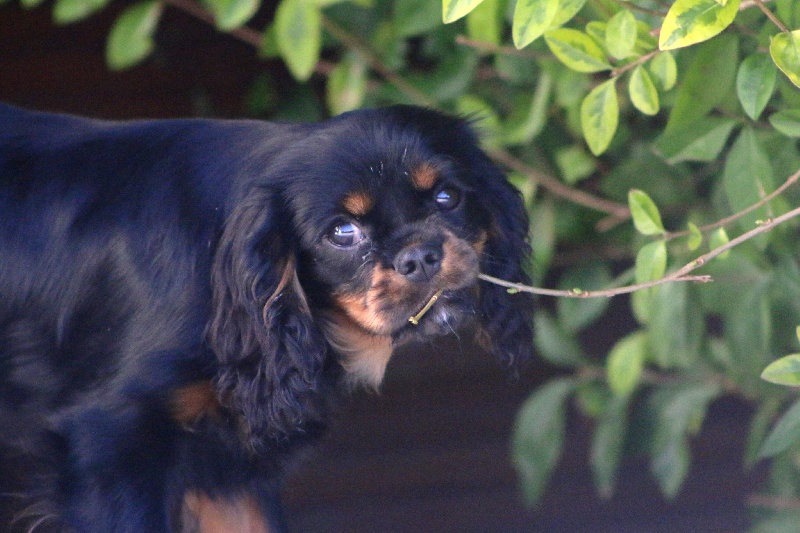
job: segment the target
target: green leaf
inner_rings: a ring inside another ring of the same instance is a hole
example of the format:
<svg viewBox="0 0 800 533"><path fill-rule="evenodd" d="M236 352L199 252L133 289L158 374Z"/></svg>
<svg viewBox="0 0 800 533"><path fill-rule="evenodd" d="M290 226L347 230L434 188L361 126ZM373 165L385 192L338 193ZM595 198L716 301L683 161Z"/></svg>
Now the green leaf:
<svg viewBox="0 0 800 533"><path fill-rule="evenodd" d="M679 368L692 369L699 357L703 340L704 329L703 314L689 283L667 283L652 289L648 329L651 352L656 363L662 368L667 369Z"/></svg>
<svg viewBox="0 0 800 533"><path fill-rule="evenodd" d="M626 336L616 343L609 353L606 363L606 374L609 387L614 395L626 397L633 393L640 381L644 366L647 344L646 333L639 331Z"/></svg>
<svg viewBox="0 0 800 533"><path fill-rule="evenodd" d="M132 66L140 62L150 54L155 46L153 36L163 9L163 3L156 1L145 1L133 5L125 9L116 20L110 31L106 45L106 62L112 70L121 70Z"/></svg>
<svg viewBox="0 0 800 533"><path fill-rule="evenodd" d="M769 158L757 138L754 130L746 126L742 131L729 152L723 171L723 183L726 197L733 213L741 211L757 202L765 195L773 191L773 172ZM745 232L755 228L758 220L769 218L766 207L761 207L739 218L738 223Z"/></svg>
<svg viewBox="0 0 800 533"><path fill-rule="evenodd" d="M737 121L731 118L713 117L706 116L664 132L654 143L655 150L671 164L686 161L698 161L707 162L714 161L723 150L733 129L737 125Z"/></svg>
<svg viewBox="0 0 800 533"><path fill-rule="evenodd" d="M720 394L719 386L712 383L698 383L674 387L666 386L655 392L650 402L655 406L657 416L651 462L651 470L658 481L663 494L670 499L676 496L688 472L690 460L690 453L686 439L688 435L697 431L701 425L709 404L713 400Z"/></svg>
<svg viewBox="0 0 800 533"><path fill-rule="evenodd" d="M780 33L772 38L770 45L770 54L774 62L777 66L790 80L795 85L800 87L800 30L796 30L791 32L786 32Z"/></svg>
<svg viewBox="0 0 800 533"><path fill-rule="evenodd" d="M428 0L395 0L393 4L393 20L396 37L408 37L418 35L437 27L441 23L439 6L437 2Z"/></svg>
<svg viewBox="0 0 800 533"><path fill-rule="evenodd" d="M575 333L594 322L608 308L609 298L560 298L556 301L558 321L568 332ZM566 290L577 288L585 290L597 290L607 288L612 282L610 270L606 264L599 262L595 262L587 265L570 269L559 281L559 287Z"/></svg>
<svg viewBox="0 0 800 533"><path fill-rule="evenodd" d="M565 402L575 389L576 381L566 378L553 380L542 386L524 403L517 416L512 443L512 459L520 476L527 501L532 504L539 500L551 475L561 456L564 438L565 420Z"/></svg>
<svg viewBox="0 0 800 533"><path fill-rule="evenodd" d="M769 118L769 122L776 130L785 135L791 137L800 137L800 109L786 109L773 114Z"/></svg>
<svg viewBox="0 0 800 533"><path fill-rule="evenodd" d="M590 459L595 485L601 496L607 498L613 494L617 471L624 448L628 425L627 398L623 397L614 397L608 403L604 412L599 418L593 434Z"/></svg>
<svg viewBox="0 0 800 533"><path fill-rule="evenodd" d="M727 244L730 240L724 227L722 227L717 229L710 235L709 240L709 248L713 250ZM720 259L725 259L729 256L730 250L728 250L717 256Z"/></svg>
<svg viewBox="0 0 800 533"><path fill-rule="evenodd" d="M559 28L545 32L545 41L556 58L569 68L578 72L591 73L611 69L611 64L607 61L604 51L589 35L578 30L566 28Z"/></svg>
<svg viewBox="0 0 800 533"><path fill-rule="evenodd" d="M45 0L20 0L21 6L26 9L31 9L36 7L42 4ZM10 0L3 0L0 4L6 4Z"/></svg>
<svg viewBox="0 0 800 533"><path fill-rule="evenodd" d="M786 450L794 444L800 437L800 400L797 400L780 418L767 437L762 446L759 452L759 458L770 458Z"/></svg>
<svg viewBox="0 0 800 533"><path fill-rule="evenodd" d="M442 19L445 24L451 23L465 16L480 4L484 0L443 0L442 5Z"/></svg>
<svg viewBox="0 0 800 533"><path fill-rule="evenodd" d="M677 66L674 58L671 52L667 51L662 51L649 62L648 67L652 75L659 87L662 91L667 91L673 88L677 79Z"/></svg>
<svg viewBox="0 0 800 533"><path fill-rule="evenodd" d="M502 40L502 29L501 4L500 0L483 0L483 2L467 15L467 33L470 38L480 41L500 45ZM435 6L437 2L430 2L430 0L423 0L424 2L429 3Z"/></svg>
<svg viewBox="0 0 800 533"><path fill-rule="evenodd" d="M558 7L558 0L518 0L516 4L513 17L512 32L512 36L515 47L519 49L523 48L541 36L544 32L550 28Z"/></svg>
<svg viewBox="0 0 800 533"><path fill-rule="evenodd" d="M556 12L550 24L550 28L556 28L561 26L570 20L582 9L586 2L586 0L559 0Z"/></svg>
<svg viewBox="0 0 800 533"><path fill-rule="evenodd" d="M737 67L739 60L739 49L737 36L731 33L726 33L697 46L689 67L682 79L676 98L675 104L668 120L665 132L680 129L706 115L727 98L734 87Z"/></svg>
<svg viewBox="0 0 800 533"><path fill-rule="evenodd" d="M687 246L690 251L696 251L702 244L703 240L703 236L697 225L691 222L688 222L688 226L689 236L687 242Z"/></svg>
<svg viewBox="0 0 800 533"><path fill-rule="evenodd" d="M619 110L616 89L613 78L593 89L583 100L580 111L581 125L585 139L592 153L597 156L604 152L608 147L617 129L619 117Z"/></svg>
<svg viewBox="0 0 800 533"><path fill-rule="evenodd" d="M217 28L223 31L229 31L239 27L252 18L260 6L260 0L203 0L203 4L210 9L214 16Z"/></svg>
<svg viewBox="0 0 800 533"><path fill-rule="evenodd" d="M635 277L636 283L644 283L662 278L665 274L667 263L667 253L666 242L663 240L657 240L645 245L638 251L635 263Z"/></svg>
<svg viewBox="0 0 800 533"><path fill-rule="evenodd" d="M796 386L800 386L800 354L791 354L775 361L768 365L761 374L761 378L769 382L781 385Z"/></svg>
<svg viewBox="0 0 800 533"><path fill-rule="evenodd" d="M708 40L718 34L732 23L738 11L740 0L729 0L724 6L719 4L716 0L676 0L670 8L662 24L659 39L659 49L666 50L680 48Z"/></svg>
<svg viewBox="0 0 800 533"><path fill-rule="evenodd" d="M313 72L319 58L322 40L321 15L318 7L309 0L281 0L275 15L275 34L278 48L290 71L295 78L301 81L307 80Z"/></svg>
<svg viewBox="0 0 800 533"><path fill-rule="evenodd" d="M360 107L366 93L367 71L366 66L356 55L349 55L338 64L329 75L326 88L326 98L328 107L332 115L337 115Z"/></svg>
<svg viewBox="0 0 800 533"><path fill-rule="evenodd" d="M757 120L763 110L766 106L774 90L777 78L777 71L774 64L766 54L757 53L749 56L743 60L739 67L736 82L737 95L744 110L752 120Z"/></svg>
<svg viewBox="0 0 800 533"><path fill-rule="evenodd" d="M574 338L546 311L542 310L536 314L534 319L535 343L539 355L547 361L557 366L571 367L580 363L583 356L580 346Z"/></svg>
<svg viewBox="0 0 800 533"><path fill-rule="evenodd" d="M53 9L53 18L55 23L61 25L76 22L86 18L106 6L109 0L56 0Z"/></svg>
<svg viewBox="0 0 800 533"><path fill-rule="evenodd" d="M518 106L514 107L505 127L504 143L512 145L527 144L541 132L545 125L548 117L547 113L554 86L553 76L544 69L539 75L532 95L524 95Z"/></svg>
<svg viewBox="0 0 800 533"><path fill-rule="evenodd" d="M762 400L751 420L750 426L746 442L745 459L745 465L748 469L753 467L759 460L758 452L763 444L768 433L771 425L781 407L781 402L774 397Z"/></svg>
<svg viewBox="0 0 800 533"><path fill-rule="evenodd" d="M657 207L651 198L643 190L633 189L628 194L628 203L635 228L643 235L652 235L663 234L665 230Z"/></svg>
<svg viewBox="0 0 800 533"><path fill-rule="evenodd" d="M605 45L611 55L618 59L625 58L632 55L637 35L637 23L635 18L631 12L626 9L623 9L618 12L608 21L605 34Z"/></svg>
<svg viewBox="0 0 800 533"><path fill-rule="evenodd" d="M654 115L658 113L659 109L659 97L655 86L646 70L640 64L632 72L629 83L629 95L632 103L638 110L647 115Z"/></svg>
<svg viewBox="0 0 800 533"><path fill-rule="evenodd" d="M566 183L573 184L588 177L595 171L597 164L595 159L588 154L582 146L570 145L556 150L555 156L556 164L563 179Z"/></svg>

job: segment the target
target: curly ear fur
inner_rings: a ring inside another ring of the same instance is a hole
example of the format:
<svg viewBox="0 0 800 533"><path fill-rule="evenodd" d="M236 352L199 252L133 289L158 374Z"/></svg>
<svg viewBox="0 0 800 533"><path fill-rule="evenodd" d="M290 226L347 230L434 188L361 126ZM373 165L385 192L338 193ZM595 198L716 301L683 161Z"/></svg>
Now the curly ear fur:
<svg viewBox="0 0 800 533"><path fill-rule="evenodd" d="M244 434L252 447L256 447L303 430L318 417L321 406L319 390L327 345L314 323L296 273L294 255L283 227L291 218L280 213L272 191L260 190L251 194L234 210L227 223L215 254L212 269L212 315L207 335L220 365L215 381L220 399L241 415Z"/></svg>
<svg viewBox="0 0 800 533"><path fill-rule="evenodd" d="M482 154L474 164L474 172L482 178L480 198L493 218L493 226L489 233L482 266L483 273L516 283L531 284L526 268L531 252L528 236L529 221L521 195L505 178L501 171ZM478 330L478 341L510 365L531 358L533 350L533 323L534 301L530 293L509 294L505 288L494 284L481 282L480 326Z"/></svg>

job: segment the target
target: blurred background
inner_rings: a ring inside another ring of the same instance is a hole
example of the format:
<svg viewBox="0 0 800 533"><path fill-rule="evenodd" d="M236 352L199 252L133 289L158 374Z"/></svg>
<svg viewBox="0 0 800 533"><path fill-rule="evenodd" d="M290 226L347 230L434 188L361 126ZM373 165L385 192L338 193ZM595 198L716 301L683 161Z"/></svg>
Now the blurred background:
<svg viewBox="0 0 800 533"><path fill-rule="evenodd" d="M748 469L743 465L751 418L758 408L752 394L738 394L734 388L714 396L692 430L681 433L692 460L667 464L667 470L684 468L675 491L663 488L668 473L652 474L651 451L629 435L649 434L634 423L620 430L625 449L613 461L613 488L597 481L596 427L609 398L608 389L586 387L564 406L563 433L556 432L556 469L543 473L546 489L536 505L525 504L530 489L516 472L512 436L522 404L544 384L570 376L595 385L603 377L584 373L598 367L621 338L643 326L625 296L601 305L583 325L568 332L579 348L557 335L551 343L514 379L470 342L455 337L395 355L380 393L358 391L343 405L328 437L290 472L283 498L292 531L337 532L734 532L749 530L753 497L771 476L764 464ZM89 17L67 25L54 24L51 4L30 8L8 0L0 6L0 100L20 106L113 119L197 116L321 120L347 107L347 98L356 98L358 106L409 100L385 87L370 65L347 63L353 77L342 76L345 87L332 97L329 80L339 65L350 60L349 52L326 48L332 37L325 33L322 55L304 81L263 41L259 52L250 34L230 35L180 8L167 7L161 14L154 47L141 64L114 71L106 63L106 41L114 23L131 3L115 2ZM430 79L442 76L437 87L422 87L432 102L460 112L474 109L474 100L453 100L474 91L489 100L519 95L486 85L508 83L532 93L548 70L534 64L543 47L519 60L508 49L509 61L531 61L529 79L509 80L511 66L486 61L479 46L455 45L460 28L424 37L427 8L416 2L422 26L381 44L378 27L368 36L386 66ZM590 231L600 217L543 195L521 175L514 176L530 201L546 202L546 209L563 207L547 256L536 266L540 284L557 286L566 275L590 280L602 262L601 282L626 271L633 263L636 249L618 245L636 241L630 232L595 240ZM567 117L560 126L546 126L544 141L534 131L525 142L545 148L521 148L528 163L552 170L571 186L583 179L588 191L615 194L600 183L641 139L626 137L614 141L615 156L601 161L582 148L572 152L574 165L561 165L546 151L575 145ZM672 207L669 216L677 219L690 210L675 208L682 201L697 210L699 202L656 191L656 199ZM692 167L691 182L698 199L710 197L709 172ZM273 20L275 6L266 1L247 25L262 28ZM664 114L650 122L628 117L626 127L653 132L664 125ZM558 351L578 350L586 365L558 360ZM555 301L542 299L543 314L565 320ZM679 188L689 172L683 167L668 187ZM551 101L549 116L576 103ZM714 321L707 335L725 338L724 328ZM707 366L677 365L689 374L707 371ZM446 53L454 52L461 63L447 67ZM554 338L536 325L542 343ZM591 85L575 77L585 96ZM362 80L362 85L346 88L348 79ZM351 30L370 25L369 20L352 24ZM468 69L468 81L458 79L462 69ZM572 265L590 265L576 275ZM793 499L787 501L786 510L796 509ZM345 22L350 11L335 14ZM482 82L484 90L467 90ZM661 385L659 373L650 385ZM794 531L789 527L762 531ZM402 42L403 50L388 50Z"/></svg>

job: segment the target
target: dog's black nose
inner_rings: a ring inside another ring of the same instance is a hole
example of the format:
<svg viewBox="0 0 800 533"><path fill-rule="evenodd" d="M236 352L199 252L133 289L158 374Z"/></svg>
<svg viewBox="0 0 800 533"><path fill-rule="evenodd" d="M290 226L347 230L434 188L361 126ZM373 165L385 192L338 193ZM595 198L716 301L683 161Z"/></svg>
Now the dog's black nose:
<svg viewBox="0 0 800 533"><path fill-rule="evenodd" d="M400 251L395 258L394 265L396 271L411 281L416 282L420 282L429 281L440 270L443 254L441 247L436 245L424 244L410 246Z"/></svg>

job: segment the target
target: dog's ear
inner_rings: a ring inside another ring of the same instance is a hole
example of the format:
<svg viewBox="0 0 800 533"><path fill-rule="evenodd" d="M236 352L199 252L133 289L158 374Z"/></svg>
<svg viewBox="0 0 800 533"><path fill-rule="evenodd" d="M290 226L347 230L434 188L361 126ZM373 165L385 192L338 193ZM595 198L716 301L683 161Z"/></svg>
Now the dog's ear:
<svg viewBox="0 0 800 533"><path fill-rule="evenodd" d="M306 299L297 277L290 215L281 211L276 191L260 189L251 193L232 211L215 252L212 267L212 314L208 329L208 339L218 358L219 366L216 383L221 400L241 415L245 434L252 446L282 439L314 422L320 407L319 390L326 351L326 345L312 318Z"/></svg>
<svg viewBox="0 0 800 533"><path fill-rule="evenodd" d="M531 250L528 237L529 221L521 194L506 180L504 175L483 153L472 159L473 169L480 178L480 200L492 219L481 268L485 274L516 283L530 284L530 277L527 271L530 259ZM506 288L486 282L481 282L481 295L480 326L478 330L478 341L510 365L531 358L533 350L533 322L534 302L530 293L509 294Z"/></svg>

